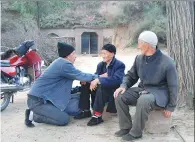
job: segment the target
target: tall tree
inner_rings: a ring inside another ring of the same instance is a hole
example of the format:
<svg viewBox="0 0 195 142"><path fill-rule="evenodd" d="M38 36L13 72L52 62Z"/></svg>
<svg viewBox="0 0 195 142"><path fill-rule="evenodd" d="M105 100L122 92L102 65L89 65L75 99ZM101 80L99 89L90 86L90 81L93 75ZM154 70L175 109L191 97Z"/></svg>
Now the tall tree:
<svg viewBox="0 0 195 142"><path fill-rule="evenodd" d="M193 107L193 101L195 92L194 73L194 65L195 61L194 55L195 51L194 47L195 43L195 12L195 2L193 1L170 1L166 3L168 21L167 36L167 43L168 49L170 56L174 58L175 59L179 77L179 90L178 105L181 106L185 104L186 104L190 107Z"/></svg>

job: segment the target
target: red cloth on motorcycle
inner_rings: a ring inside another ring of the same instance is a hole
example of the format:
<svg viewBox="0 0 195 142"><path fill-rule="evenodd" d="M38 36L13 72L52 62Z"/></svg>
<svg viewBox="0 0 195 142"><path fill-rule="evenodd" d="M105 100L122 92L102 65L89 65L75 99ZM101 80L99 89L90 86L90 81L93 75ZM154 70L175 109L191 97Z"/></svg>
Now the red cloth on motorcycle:
<svg viewBox="0 0 195 142"><path fill-rule="evenodd" d="M64 57L62 58L66 57L74 51L76 49L74 47L64 42L58 42L57 48L58 46L58 51L59 57Z"/></svg>

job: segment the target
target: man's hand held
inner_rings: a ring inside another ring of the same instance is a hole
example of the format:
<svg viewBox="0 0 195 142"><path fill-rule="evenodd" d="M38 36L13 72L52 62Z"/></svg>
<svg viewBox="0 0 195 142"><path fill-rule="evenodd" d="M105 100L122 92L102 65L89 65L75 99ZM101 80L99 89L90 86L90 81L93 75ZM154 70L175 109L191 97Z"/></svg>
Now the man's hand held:
<svg viewBox="0 0 195 142"><path fill-rule="evenodd" d="M126 90L125 88L119 87L119 88L115 90L114 94L114 98L117 98L119 94L123 94Z"/></svg>
<svg viewBox="0 0 195 142"><path fill-rule="evenodd" d="M164 116L168 118L171 117L172 113L171 111L165 110L164 111Z"/></svg>
<svg viewBox="0 0 195 142"><path fill-rule="evenodd" d="M95 80L91 81L90 86L90 90L93 91L96 89L99 82L99 79L97 77Z"/></svg>

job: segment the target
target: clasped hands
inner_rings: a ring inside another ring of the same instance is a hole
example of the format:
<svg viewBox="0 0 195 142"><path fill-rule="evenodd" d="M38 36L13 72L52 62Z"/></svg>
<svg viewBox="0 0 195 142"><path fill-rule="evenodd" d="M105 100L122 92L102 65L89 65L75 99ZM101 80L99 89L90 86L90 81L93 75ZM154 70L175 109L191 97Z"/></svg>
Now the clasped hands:
<svg viewBox="0 0 195 142"><path fill-rule="evenodd" d="M94 79L96 80L91 81L90 86L90 90L93 91L95 90L100 82L98 78ZM99 77L108 77L108 74L106 73L99 75ZM81 82L82 85L85 85L87 83L85 82Z"/></svg>

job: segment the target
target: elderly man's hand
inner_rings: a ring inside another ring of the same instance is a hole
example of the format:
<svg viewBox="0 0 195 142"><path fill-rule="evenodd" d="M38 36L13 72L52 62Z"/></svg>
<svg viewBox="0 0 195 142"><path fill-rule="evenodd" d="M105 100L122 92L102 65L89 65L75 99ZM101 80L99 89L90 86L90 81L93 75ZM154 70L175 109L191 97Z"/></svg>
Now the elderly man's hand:
<svg viewBox="0 0 195 142"><path fill-rule="evenodd" d="M91 80L90 89L92 91L96 89L99 82L99 79L98 78L92 81Z"/></svg>
<svg viewBox="0 0 195 142"><path fill-rule="evenodd" d="M121 87L117 89L116 90L114 93L114 98L116 98L120 93L123 94L126 90L127 89Z"/></svg>
<svg viewBox="0 0 195 142"><path fill-rule="evenodd" d="M101 77L108 77L108 74L106 73L99 75Z"/></svg>
<svg viewBox="0 0 195 142"><path fill-rule="evenodd" d="M168 118L171 117L172 112L167 110L164 110L164 116Z"/></svg>

